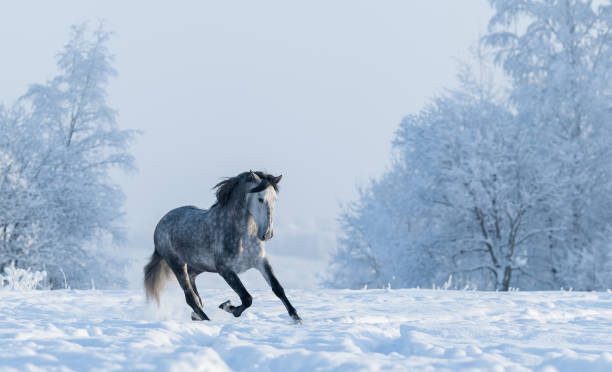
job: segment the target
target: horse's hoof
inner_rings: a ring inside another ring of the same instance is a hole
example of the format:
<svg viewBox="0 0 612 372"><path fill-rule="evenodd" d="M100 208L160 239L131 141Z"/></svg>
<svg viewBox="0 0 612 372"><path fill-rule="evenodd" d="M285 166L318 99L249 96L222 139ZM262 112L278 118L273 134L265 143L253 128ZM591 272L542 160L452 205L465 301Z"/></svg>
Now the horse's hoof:
<svg viewBox="0 0 612 372"><path fill-rule="evenodd" d="M299 325L303 324L303 322L301 318L296 314L294 315L292 315L292 319L294 320L294 324Z"/></svg>
<svg viewBox="0 0 612 372"><path fill-rule="evenodd" d="M232 308L234 307L231 302L230 300L229 300L219 305L219 308L228 312L233 313Z"/></svg>
<svg viewBox="0 0 612 372"><path fill-rule="evenodd" d="M192 312L191 315L191 319L194 321L201 321L205 320L209 321L210 319L204 313L204 318L201 317L201 316L194 312Z"/></svg>
<svg viewBox="0 0 612 372"><path fill-rule="evenodd" d="M192 312L191 315L191 320L196 321L201 321L202 319L199 315L194 312Z"/></svg>

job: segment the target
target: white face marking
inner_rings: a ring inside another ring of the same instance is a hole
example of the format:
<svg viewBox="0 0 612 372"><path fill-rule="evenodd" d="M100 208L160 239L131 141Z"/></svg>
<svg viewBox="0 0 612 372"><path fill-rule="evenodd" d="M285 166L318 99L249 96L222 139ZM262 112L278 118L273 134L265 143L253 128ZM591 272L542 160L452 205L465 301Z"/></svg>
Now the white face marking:
<svg viewBox="0 0 612 372"><path fill-rule="evenodd" d="M257 235L260 240L267 240L273 237L273 213L277 197L276 191L271 186L260 192L247 194L247 203L249 212L254 218L258 230Z"/></svg>

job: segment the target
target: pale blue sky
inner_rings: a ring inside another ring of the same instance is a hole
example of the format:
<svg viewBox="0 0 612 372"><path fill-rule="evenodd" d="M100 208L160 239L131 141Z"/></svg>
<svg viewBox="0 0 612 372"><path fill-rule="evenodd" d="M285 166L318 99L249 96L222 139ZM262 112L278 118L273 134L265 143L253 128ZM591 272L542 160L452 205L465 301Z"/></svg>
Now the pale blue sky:
<svg viewBox="0 0 612 372"><path fill-rule="evenodd" d="M328 253L335 248L339 203L355 200L357 186L382 173L390 162L390 142L397 124L404 115L417 112L430 97L455 84L456 58L466 57L468 49L485 30L491 12L485 0L437 1L316 1L300 2L274 1L191 2L109 1L28 1L4 3L0 10L0 41L3 51L0 61L0 102L9 103L26 90L28 84L49 79L55 71L54 56L66 41L70 24L102 18L116 35L111 45L119 75L110 85L109 102L120 111L120 126L144 131L132 149L139 168L138 174L116 177L127 195L126 220L130 240L122 252L136 259L139 267L152 251L152 232L158 219L168 210L188 203L207 208L213 201L212 187L220 178L253 168L284 175L277 208L275 237L267 249L279 275L287 287L313 287L324 268ZM264 282L249 274L247 287L262 287ZM216 279L198 279L202 287L219 285ZM138 283L142 269L136 267L130 277Z"/></svg>

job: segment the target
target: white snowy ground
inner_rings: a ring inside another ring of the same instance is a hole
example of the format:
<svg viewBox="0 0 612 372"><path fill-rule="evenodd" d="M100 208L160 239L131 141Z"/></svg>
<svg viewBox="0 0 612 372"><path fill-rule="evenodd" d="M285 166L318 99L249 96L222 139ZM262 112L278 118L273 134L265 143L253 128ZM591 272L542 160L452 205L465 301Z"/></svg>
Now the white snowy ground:
<svg viewBox="0 0 612 372"><path fill-rule="evenodd" d="M287 291L305 322L300 326L292 324L279 301L269 291L253 290L254 304L240 319L215 308L220 302L237 297L229 290L200 290L210 322L192 322L180 291L168 290L161 299L165 303L160 310L145 306L142 293L134 291L63 291L0 292L0 371L106 370L243 371L320 371L427 370L538 371L612 371L612 293L550 292L521 292L507 293L425 290L310 291L302 290Z"/></svg>

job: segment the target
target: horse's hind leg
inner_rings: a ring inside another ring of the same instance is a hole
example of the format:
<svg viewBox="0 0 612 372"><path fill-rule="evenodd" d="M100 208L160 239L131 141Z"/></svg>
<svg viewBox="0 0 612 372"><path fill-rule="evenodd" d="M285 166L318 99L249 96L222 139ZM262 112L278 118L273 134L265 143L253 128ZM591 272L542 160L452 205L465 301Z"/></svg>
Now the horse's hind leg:
<svg viewBox="0 0 612 372"><path fill-rule="evenodd" d="M193 309L192 320L210 320L207 315L203 312L203 308L201 300L195 289L195 280L190 278L188 271L187 264L185 264L180 267L172 266L172 269L179 283L185 294L186 301L189 306Z"/></svg>
<svg viewBox="0 0 612 372"><path fill-rule="evenodd" d="M195 280L197 273L189 273L188 269L189 280L191 287L192 288L196 298L198 301L201 308L203 309L203 302L198 292L196 285ZM199 319L199 317L194 311L191 316L192 320L201 320L203 319Z"/></svg>
<svg viewBox="0 0 612 372"><path fill-rule="evenodd" d="M240 316L244 310L251 306L252 302L252 298L251 296L243 285L238 276L234 271L230 270L219 270L219 273L230 286L239 296L242 302L240 306L233 306L229 300L219 305L219 309L220 308L232 314L236 317Z"/></svg>

